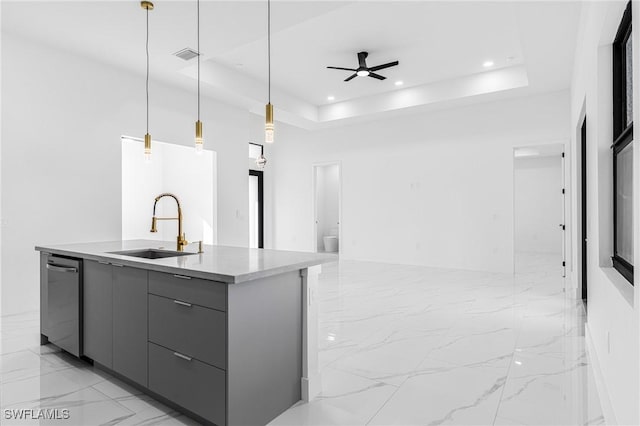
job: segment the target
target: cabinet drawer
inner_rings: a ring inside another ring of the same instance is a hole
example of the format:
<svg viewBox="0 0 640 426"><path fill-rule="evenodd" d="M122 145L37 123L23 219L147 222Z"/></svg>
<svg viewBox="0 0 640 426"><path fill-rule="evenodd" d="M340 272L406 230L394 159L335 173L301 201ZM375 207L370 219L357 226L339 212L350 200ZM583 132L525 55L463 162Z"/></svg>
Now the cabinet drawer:
<svg viewBox="0 0 640 426"><path fill-rule="evenodd" d="M189 360L181 358L172 351L149 342L149 389L190 411L218 425L224 425L226 421L226 375L224 371L208 365L194 359Z"/></svg>
<svg viewBox="0 0 640 426"><path fill-rule="evenodd" d="M173 299L178 299L187 302L219 310L226 311L227 301L227 284L195 278L191 278L183 276L149 271L149 293Z"/></svg>
<svg viewBox="0 0 640 426"><path fill-rule="evenodd" d="M148 298L149 304L149 340L153 342L222 369L226 369L226 313L194 305L188 306L187 302L177 299L170 299L150 294Z"/></svg>

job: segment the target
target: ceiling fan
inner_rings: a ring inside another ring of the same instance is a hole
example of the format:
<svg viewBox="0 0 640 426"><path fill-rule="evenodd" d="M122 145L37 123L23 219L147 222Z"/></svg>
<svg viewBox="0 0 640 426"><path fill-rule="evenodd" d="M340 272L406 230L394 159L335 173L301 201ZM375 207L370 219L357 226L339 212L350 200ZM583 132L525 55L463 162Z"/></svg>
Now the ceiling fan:
<svg viewBox="0 0 640 426"><path fill-rule="evenodd" d="M358 76L362 77L367 76L380 80L386 79L387 78L374 72L377 71L398 65L400 63L398 61L390 62L385 64L369 67L366 64L366 59L368 55L368 51L357 53L359 65L358 69L339 67L329 66L326 68L341 70L352 71L355 73L350 76L343 81L347 82Z"/></svg>

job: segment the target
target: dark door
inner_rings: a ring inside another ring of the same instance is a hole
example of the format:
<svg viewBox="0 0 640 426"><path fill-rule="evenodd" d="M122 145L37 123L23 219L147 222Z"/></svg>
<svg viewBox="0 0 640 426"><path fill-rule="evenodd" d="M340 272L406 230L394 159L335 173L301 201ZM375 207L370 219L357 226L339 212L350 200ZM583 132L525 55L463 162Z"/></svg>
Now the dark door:
<svg viewBox="0 0 640 426"><path fill-rule="evenodd" d="M250 220L250 233L252 234L250 238L251 246L254 248L264 248L264 202L263 179L263 171L249 170L249 178L250 192L249 196Z"/></svg>
<svg viewBox="0 0 640 426"><path fill-rule="evenodd" d="M586 116L581 127L581 155L580 159L581 167L580 166L581 174L581 259L582 291L582 298L585 304L587 303L587 218L587 141Z"/></svg>

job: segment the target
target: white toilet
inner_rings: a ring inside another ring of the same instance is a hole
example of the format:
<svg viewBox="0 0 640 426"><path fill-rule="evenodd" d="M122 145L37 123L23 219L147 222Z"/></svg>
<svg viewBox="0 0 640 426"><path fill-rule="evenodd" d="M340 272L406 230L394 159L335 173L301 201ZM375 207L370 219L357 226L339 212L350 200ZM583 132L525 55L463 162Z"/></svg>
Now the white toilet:
<svg viewBox="0 0 640 426"><path fill-rule="evenodd" d="M338 228L331 228L329 234L329 235L323 237L324 248L326 252L338 252L339 247L338 232Z"/></svg>

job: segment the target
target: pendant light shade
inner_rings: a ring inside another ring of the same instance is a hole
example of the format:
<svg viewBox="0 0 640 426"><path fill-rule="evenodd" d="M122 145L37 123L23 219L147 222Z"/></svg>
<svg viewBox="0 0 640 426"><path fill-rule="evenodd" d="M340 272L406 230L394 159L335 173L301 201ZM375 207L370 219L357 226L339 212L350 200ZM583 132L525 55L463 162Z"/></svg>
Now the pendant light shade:
<svg viewBox="0 0 640 426"><path fill-rule="evenodd" d="M203 150L204 138L203 140L202 131L202 122L198 119L195 124L195 145L196 153L201 154Z"/></svg>
<svg viewBox="0 0 640 426"><path fill-rule="evenodd" d="M145 133L144 144L144 154L146 162L151 160L151 136L148 132L146 135Z"/></svg>
<svg viewBox="0 0 640 426"><path fill-rule="evenodd" d="M195 149L197 154L201 154L203 150L204 141L203 136L203 128L202 123L200 120L200 107L201 103L200 98L200 55L201 57L200 49L200 0L197 0L197 120L195 124Z"/></svg>
<svg viewBox="0 0 640 426"><path fill-rule="evenodd" d="M151 145L152 139L149 130L149 11L154 9L153 3L149 1L141 1L141 6L146 12L146 132L144 140L144 156L146 161L151 161Z"/></svg>
<svg viewBox="0 0 640 426"><path fill-rule="evenodd" d="M273 106L270 102L266 106L266 110L265 117L266 115L265 128L265 143L274 143L274 134L273 111Z"/></svg>
<svg viewBox="0 0 640 426"><path fill-rule="evenodd" d="M260 169L264 169L267 163L267 160L263 154L261 154L256 158L255 162L256 166Z"/></svg>
<svg viewBox="0 0 640 426"><path fill-rule="evenodd" d="M271 103L271 34L271 21L270 0L267 0L268 4L268 102L266 106L265 121L265 143L274 143L274 121L273 106Z"/></svg>

